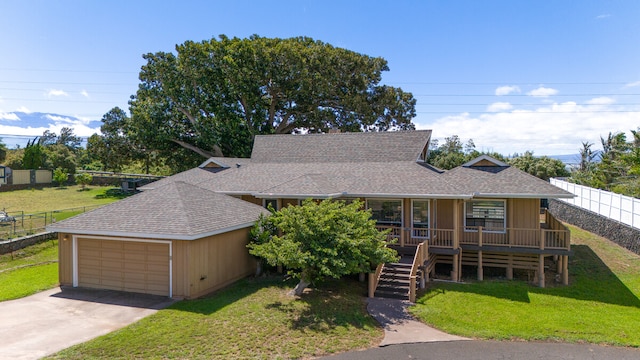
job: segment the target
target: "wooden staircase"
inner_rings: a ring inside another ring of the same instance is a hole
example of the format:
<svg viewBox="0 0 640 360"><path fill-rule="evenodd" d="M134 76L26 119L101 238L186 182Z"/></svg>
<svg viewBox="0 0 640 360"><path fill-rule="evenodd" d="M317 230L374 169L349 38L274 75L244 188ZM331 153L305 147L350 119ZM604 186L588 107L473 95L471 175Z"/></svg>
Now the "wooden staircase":
<svg viewBox="0 0 640 360"><path fill-rule="evenodd" d="M375 273L370 273L369 297L377 297L401 299L415 302L418 282L423 276L423 271L428 282L428 276L431 269L427 242L425 241L417 246L416 248L394 247L400 256L398 262L392 263L388 263L378 266Z"/></svg>
<svg viewBox="0 0 640 360"><path fill-rule="evenodd" d="M386 263L383 268L379 278L378 285L375 292L375 297L391 298L409 300L410 284L410 279L412 267L411 258L408 263L402 257L399 262L393 263Z"/></svg>

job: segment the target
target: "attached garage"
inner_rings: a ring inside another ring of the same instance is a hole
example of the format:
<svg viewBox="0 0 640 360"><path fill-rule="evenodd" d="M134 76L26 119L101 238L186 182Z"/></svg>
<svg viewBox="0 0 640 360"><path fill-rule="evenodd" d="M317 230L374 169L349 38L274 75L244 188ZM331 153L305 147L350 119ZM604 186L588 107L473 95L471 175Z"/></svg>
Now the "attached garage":
<svg viewBox="0 0 640 360"><path fill-rule="evenodd" d="M76 263L77 267L74 286L97 288L170 296L170 276L171 272L170 255L171 242L165 241L139 240L135 241L110 238L106 239L82 237L76 237L75 244L77 251Z"/></svg>
<svg viewBox="0 0 640 360"><path fill-rule="evenodd" d="M260 206L182 182L174 182L49 226L49 230L59 232L59 277L61 286L96 288L167 296L177 298L192 298L204 295L251 274L255 271L256 261L247 252L250 229L261 214L268 214L267 210Z"/></svg>

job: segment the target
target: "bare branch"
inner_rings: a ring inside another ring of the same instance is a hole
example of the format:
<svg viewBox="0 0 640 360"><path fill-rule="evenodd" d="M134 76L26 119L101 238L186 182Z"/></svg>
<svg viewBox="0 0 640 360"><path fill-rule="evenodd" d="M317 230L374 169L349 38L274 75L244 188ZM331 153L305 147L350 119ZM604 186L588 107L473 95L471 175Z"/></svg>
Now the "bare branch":
<svg viewBox="0 0 640 360"><path fill-rule="evenodd" d="M171 141L179 145L184 148L195 152L207 158L214 157L223 157L224 155L222 151L218 145L213 145L213 152L201 149L193 145L177 139L172 139Z"/></svg>

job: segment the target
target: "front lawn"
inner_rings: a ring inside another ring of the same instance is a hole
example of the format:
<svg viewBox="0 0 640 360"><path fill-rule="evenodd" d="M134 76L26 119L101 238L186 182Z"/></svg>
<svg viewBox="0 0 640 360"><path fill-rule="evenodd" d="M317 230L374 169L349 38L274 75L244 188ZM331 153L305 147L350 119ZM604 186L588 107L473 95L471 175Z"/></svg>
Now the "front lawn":
<svg viewBox="0 0 640 360"><path fill-rule="evenodd" d="M306 293L298 300L286 294L295 286L295 281L284 282L279 278L246 279L208 298L179 302L174 305L123 329L65 350L52 357L60 359L112 358L193 359L281 358L304 358L370 347L380 342L383 336L382 328L367 313L363 296L366 292L366 284L350 280L330 281Z"/></svg>
<svg viewBox="0 0 640 360"><path fill-rule="evenodd" d="M54 210L96 206L111 203L124 197L128 194L122 194L118 188L111 187L93 186L83 189L77 185L65 187L51 187L37 188L0 192L0 209L5 209L11 215L17 216L17 212L21 211L26 214L41 212L48 212Z"/></svg>
<svg viewBox="0 0 640 360"><path fill-rule="evenodd" d="M58 284L58 255L57 240L40 243L8 254L0 255L0 301L9 300L19 298L52 288Z"/></svg>
<svg viewBox="0 0 640 360"><path fill-rule="evenodd" d="M411 309L412 313L428 324L450 333L475 338L509 340L514 339L556 341L585 342L640 347L640 257L600 237L570 225L572 236L572 248L575 253L569 260L570 286L559 285L543 289L518 281L490 281L466 284L452 284L436 283L419 295L416 306Z"/></svg>

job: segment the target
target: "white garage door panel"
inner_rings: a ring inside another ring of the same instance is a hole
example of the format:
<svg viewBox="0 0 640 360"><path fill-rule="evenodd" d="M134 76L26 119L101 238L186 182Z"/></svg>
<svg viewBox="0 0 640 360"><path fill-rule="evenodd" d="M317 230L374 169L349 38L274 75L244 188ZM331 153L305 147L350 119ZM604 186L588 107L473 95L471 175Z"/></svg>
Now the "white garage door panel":
<svg viewBox="0 0 640 360"><path fill-rule="evenodd" d="M169 245L165 243L157 243L135 242L115 240L100 240L79 238L78 243L78 286L91 287L163 295L169 295Z"/></svg>

